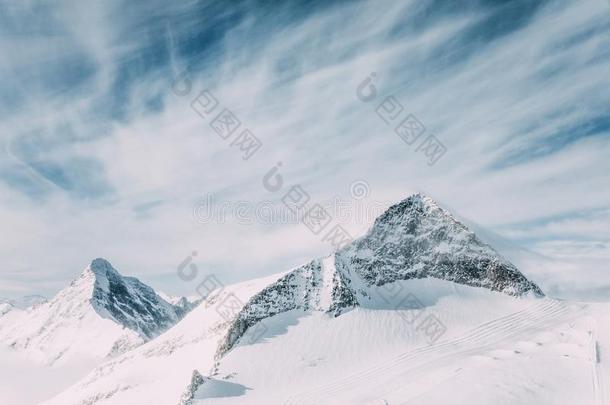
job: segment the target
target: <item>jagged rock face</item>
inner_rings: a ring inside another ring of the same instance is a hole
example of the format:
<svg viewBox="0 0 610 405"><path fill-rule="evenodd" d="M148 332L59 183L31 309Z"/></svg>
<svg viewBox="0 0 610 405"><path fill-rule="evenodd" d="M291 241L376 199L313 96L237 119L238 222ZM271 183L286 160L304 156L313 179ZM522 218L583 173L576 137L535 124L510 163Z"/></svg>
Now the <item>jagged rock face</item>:
<svg viewBox="0 0 610 405"><path fill-rule="evenodd" d="M102 316L109 315L118 323L137 332L144 337L149 338L153 337L176 323L186 312L184 308L171 305L157 295L153 289L132 277L122 277L105 259L94 259L89 269L95 276L95 285L91 299L93 306Z"/></svg>
<svg viewBox="0 0 610 405"><path fill-rule="evenodd" d="M368 284L378 286L395 281L416 278L432 277L472 286L483 287L517 296L530 292L542 296L542 291L519 272L517 268L480 240L467 227L456 220L449 213L438 206L432 199L416 194L389 208L376 222L367 235L359 239L336 254L337 264L347 270L352 270Z"/></svg>
<svg viewBox="0 0 610 405"><path fill-rule="evenodd" d="M226 336L219 348L216 357L218 358L231 349L250 327L263 319L295 309L323 311L338 315L346 308L358 305L357 300L343 277L335 271L333 264L324 260L316 259L292 271L251 298L233 320Z"/></svg>

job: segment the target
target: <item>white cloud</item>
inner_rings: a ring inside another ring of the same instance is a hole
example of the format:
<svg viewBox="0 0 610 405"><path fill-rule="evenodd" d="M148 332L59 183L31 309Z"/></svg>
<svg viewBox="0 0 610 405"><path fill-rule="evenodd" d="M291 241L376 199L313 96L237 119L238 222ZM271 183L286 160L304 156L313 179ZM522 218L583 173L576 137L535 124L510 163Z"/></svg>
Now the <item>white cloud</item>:
<svg viewBox="0 0 610 405"><path fill-rule="evenodd" d="M27 50L0 66L0 72L43 62L79 49L93 60L97 69L86 85L87 91L48 94L35 87L20 89L28 96L22 109L5 118L3 138L15 138L29 128L43 128L43 138L62 141L48 132L66 122L82 140L50 147L45 154L59 161L76 156L103 162L103 177L113 191L102 200L76 199L40 176L36 179L52 189L47 199L32 201L15 188L1 186L0 217L14 229L14 235L3 235L0 249L7 273L0 272L0 295L19 289L51 292L83 268L92 257L105 256L121 270L156 284L193 250L199 250L198 265L233 281L284 270L330 249L304 227L226 224L203 226L192 219L193 205L207 192L229 200L278 201L282 193L271 193L262 188L261 177L279 160L286 185L302 184L316 202L349 196L349 184L363 178L370 184L372 200L396 202L414 191L424 191L448 207L508 237L524 240L524 231L550 242L563 235L588 235L591 246L608 241L608 235L593 221L571 218L538 227L523 227L531 221L609 206L608 127L595 137L578 139L578 129L595 119L609 100L607 40L607 5L596 1L556 2L542 8L525 27L486 43L484 31L461 43L465 30L478 28L490 12L480 9L432 17L419 29L406 17L422 10L417 2L395 2L388 10L371 1L333 7L296 21L281 13L262 31L255 31L256 12L224 33L221 50L191 57L203 65L193 75L193 93L184 99L171 94L169 71L189 65L180 52L182 34L196 30L191 18L182 25L158 23L167 36L171 69L152 70L127 83L126 120L105 121L91 115L91 109L110 89L119 71L137 54L139 41L146 41L145 17L127 12L118 19L115 4L97 9L60 9L56 12L70 33L56 38L57 46L45 48L44 36L27 39ZM189 100L206 87L265 143L259 153L246 162L189 107ZM435 166L427 166L425 156L404 144L374 112L379 100L393 94L409 112L415 114L449 149ZM367 105L356 98L355 89L370 72L377 72L378 100ZM526 247L563 260L558 250L537 241ZM33 269L50 282L28 284L31 273L8 277L24 269ZM166 289L193 293L177 278L165 277ZM150 112L144 100L163 94L163 110ZM10 37L0 41L0 50L17 49L23 45ZM155 10L156 16L190 11L189 6ZM134 207L156 201L144 217L136 214ZM346 224L351 233L361 234L369 224ZM575 132L569 140L553 138L565 128ZM589 265L584 254L574 254L575 264ZM539 146L558 147L554 153L539 153ZM134 35L127 38L121 35L132 22ZM478 44L472 52L463 48ZM578 46L569 46L576 36Z"/></svg>

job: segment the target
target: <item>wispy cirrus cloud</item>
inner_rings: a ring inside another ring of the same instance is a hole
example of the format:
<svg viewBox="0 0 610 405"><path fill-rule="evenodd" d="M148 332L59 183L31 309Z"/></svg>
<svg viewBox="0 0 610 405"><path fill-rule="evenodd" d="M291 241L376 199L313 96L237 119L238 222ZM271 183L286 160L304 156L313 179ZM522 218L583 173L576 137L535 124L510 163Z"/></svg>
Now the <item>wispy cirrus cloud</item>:
<svg viewBox="0 0 610 405"><path fill-rule="evenodd" d="M0 166L0 217L20 235L3 236L0 250L8 270L35 269L59 281L49 291L72 276L93 257L106 256L120 268L171 290L189 293L179 280L167 276L187 252L198 249L201 268L213 268L229 281L277 272L328 250L304 228L290 225L269 227L231 223L203 226L192 219L193 205L207 192L226 199L277 202L280 197L261 188L260 178L278 161L283 161L282 174L290 184L302 184L316 199L349 198L349 184L363 178L371 185L371 199L393 202L421 189L459 213L528 248L564 261L553 246L558 241L579 251L588 246L608 246L608 235L599 227L599 217L610 205L608 182L609 122L607 108L610 96L609 5L599 1L483 2L426 1L378 2L373 1L277 4L259 1L225 2L145 3L112 1L90 5L59 2L43 8L27 2L7 2L0 14L0 51L11 56L0 61L0 103L1 138L4 144ZM189 99L171 94L172 81L186 70L195 90L208 89L265 143L259 154L244 163L189 106ZM433 167L406 145L375 113L376 104L391 94L447 146L447 154ZM377 101L367 105L356 98L355 89L371 72L376 72ZM607 250L593 250L589 258L603 268ZM354 235L363 232L369 224L345 224ZM29 276L10 280L27 288Z"/></svg>

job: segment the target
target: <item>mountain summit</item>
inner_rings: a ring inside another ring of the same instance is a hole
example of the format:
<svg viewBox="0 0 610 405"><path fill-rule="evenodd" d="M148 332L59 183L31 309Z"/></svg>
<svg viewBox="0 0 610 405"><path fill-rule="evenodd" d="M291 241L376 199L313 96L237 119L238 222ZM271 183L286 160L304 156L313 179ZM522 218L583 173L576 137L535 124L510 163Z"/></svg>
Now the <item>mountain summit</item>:
<svg viewBox="0 0 610 405"><path fill-rule="evenodd" d="M111 318L117 323L136 332L145 338L151 338L173 325L185 314L182 307L172 305L159 296L155 291L135 278L121 276L112 266L109 262L101 258L96 258L85 272L91 272L94 276L94 286L90 300L93 307L101 316Z"/></svg>
<svg viewBox="0 0 610 405"><path fill-rule="evenodd" d="M416 194L391 207L377 219L369 232L349 246L337 253L337 258L346 273L354 272L368 284L380 286L393 281L429 277L437 278L471 286L482 287L512 295L519 296L530 292L539 296L544 295L539 287L525 278L516 267L492 248L483 242L470 230L437 204L429 197L420 194Z"/></svg>

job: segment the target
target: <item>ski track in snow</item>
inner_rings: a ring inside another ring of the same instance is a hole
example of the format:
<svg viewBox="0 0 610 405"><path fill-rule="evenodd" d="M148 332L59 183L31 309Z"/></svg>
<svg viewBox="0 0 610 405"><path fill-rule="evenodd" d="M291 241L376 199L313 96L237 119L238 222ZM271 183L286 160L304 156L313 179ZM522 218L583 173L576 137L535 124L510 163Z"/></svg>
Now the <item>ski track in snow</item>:
<svg viewBox="0 0 610 405"><path fill-rule="evenodd" d="M461 337L404 353L391 360L308 391L306 391L288 399L284 404L288 405L324 403L328 398L332 398L340 403L359 402L358 399L369 396L368 390L371 385L377 386L375 395L382 398L388 398L391 394L395 395L407 378L433 371L452 361L465 356L479 354L493 349L495 345L534 332L544 330L550 326L575 316L564 302L546 299L542 302L537 303L528 308L480 325ZM402 399L408 394L403 391Z"/></svg>

